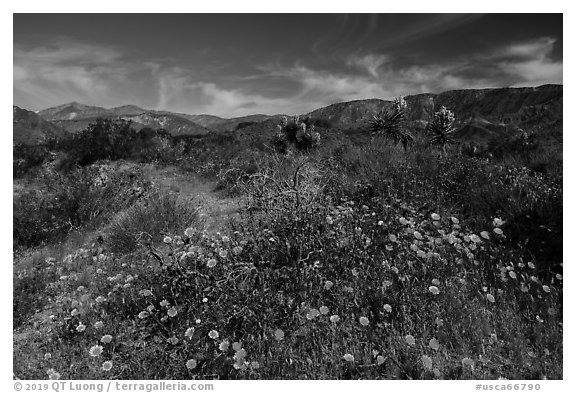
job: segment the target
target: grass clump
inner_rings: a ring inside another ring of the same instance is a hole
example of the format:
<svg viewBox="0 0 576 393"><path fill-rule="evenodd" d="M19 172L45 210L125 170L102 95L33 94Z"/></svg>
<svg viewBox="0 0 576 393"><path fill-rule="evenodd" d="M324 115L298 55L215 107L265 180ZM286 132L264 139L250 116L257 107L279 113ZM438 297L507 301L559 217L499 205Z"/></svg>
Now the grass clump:
<svg viewBox="0 0 576 393"><path fill-rule="evenodd" d="M183 198L175 193L162 193L155 191L126 210L117 215L107 230L106 241L112 252L127 254L136 250L140 241L151 242L151 244L162 242L162 234L183 232L188 227L198 227L202 225L198 210L193 206L192 201Z"/></svg>

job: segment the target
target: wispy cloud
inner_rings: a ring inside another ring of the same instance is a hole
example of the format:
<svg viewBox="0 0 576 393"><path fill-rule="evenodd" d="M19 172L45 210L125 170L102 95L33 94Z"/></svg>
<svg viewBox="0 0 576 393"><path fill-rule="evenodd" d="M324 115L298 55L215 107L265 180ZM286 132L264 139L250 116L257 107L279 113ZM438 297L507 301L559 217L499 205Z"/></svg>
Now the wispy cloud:
<svg viewBox="0 0 576 393"><path fill-rule="evenodd" d="M388 56L381 54L368 54L363 56L355 55L356 54L348 56L346 63L347 65L353 67L357 67L365 70L374 77L378 77L378 70L383 64L387 62Z"/></svg>
<svg viewBox="0 0 576 393"><path fill-rule="evenodd" d="M552 59L551 56L556 40L548 37L544 37L536 40L510 45L504 48L500 55L502 59L499 61L499 65L504 72L519 78L518 82L514 84L515 86L532 85L551 83L561 84L563 81L563 63Z"/></svg>
<svg viewBox="0 0 576 393"><path fill-rule="evenodd" d="M551 58L556 40L546 37L539 39L512 43L483 52L466 54L440 62L412 64L398 61L392 54L356 49L335 60L339 64L313 64L305 59L295 60L291 63L253 64L239 74L231 74L232 67L214 69L212 63L182 64L159 60L136 59L115 48L66 40L57 40L40 47L30 48L14 45L14 99L29 109L40 109L71 101L104 106L112 106L132 103L146 107L189 113L206 113L229 117L258 113L301 114L335 102L371 98L391 99L396 96L468 88L535 85L547 83L562 83L562 61Z"/></svg>
<svg viewBox="0 0 576 393"><path fill-rule="evenodd" d="M122 102L130 97L123 94L121 89L137 70L130 64L123 60L122 53L112 48L66 40L55 40L48 45L34 48L14 47L14 72L13 77L15 101L30 102L30 107L41 108L62 103L62 100L71 101L78 101L95 104L105 102L113 104Z"/></svg>

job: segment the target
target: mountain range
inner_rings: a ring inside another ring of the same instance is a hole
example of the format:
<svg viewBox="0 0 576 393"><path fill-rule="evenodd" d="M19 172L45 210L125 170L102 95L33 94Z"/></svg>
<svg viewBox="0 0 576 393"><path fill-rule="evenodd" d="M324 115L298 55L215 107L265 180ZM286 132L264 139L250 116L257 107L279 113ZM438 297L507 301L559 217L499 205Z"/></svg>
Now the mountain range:
<svg viewBox="0 0 576 393"><path fill-rule="evenodd" d="M545 85L537 87L454 90L436 94L420 94L405 97L408 105L407 120L411 128L421 131L433 116L434 112L445 106L456 114L459 138L467 140L483 141L523 129L527 131L546 129L562 130L563 85ZM187 114L145 109L132 105L126 105L109 109L73 102L43 110L37 113L14 106L14 142L33 144L46 139L80 131L99 118L106 118L130 120L136 129L144 128L163 129L174 135L205 135L212 132L231 132L241 128L265 122L271 124L279 121L282 115L268 115L258 114L228 119L206 114ZM300 116L316 118L330 124L332 129L346 130L361 130L366 127L370 119L381 110L391 107L392 102L376 98L338 103L314 110Z"/></svg>

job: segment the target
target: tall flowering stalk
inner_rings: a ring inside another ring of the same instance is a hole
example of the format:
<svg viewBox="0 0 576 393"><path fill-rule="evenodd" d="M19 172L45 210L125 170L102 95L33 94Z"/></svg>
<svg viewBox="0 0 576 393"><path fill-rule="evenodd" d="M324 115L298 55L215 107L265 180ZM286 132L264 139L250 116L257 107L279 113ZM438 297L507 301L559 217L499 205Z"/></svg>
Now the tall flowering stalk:
<svg viewBox="0 0 576 393"><path fill-rule="evenodd" d="M441 148L445 155L448 147L456 142L454 138L455 127L454 126L455 116L453 112L442 106L440 110L434 114L434 119L427 125L426 129L431 145L437 146Z"/></svg>
<svg viewBox="0 0 576 393"><path fill-rule="evenodd" d="M406 116L405 111L407 107L407 103L402 96L401 96L393 100L392 107L387 110L382 109L381 111L370 120L369 129L373 137L382 136L391 140L396 144L401 143L406 151L409 144L413 143L413 137L408 131L404 129L403 124Z"/></svg>

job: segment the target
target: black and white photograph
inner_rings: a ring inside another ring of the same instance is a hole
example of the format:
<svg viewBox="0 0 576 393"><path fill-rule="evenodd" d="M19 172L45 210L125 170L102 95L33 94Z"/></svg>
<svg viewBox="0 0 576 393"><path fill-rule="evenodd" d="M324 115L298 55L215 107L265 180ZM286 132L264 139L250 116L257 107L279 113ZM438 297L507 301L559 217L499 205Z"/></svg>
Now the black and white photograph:
<svg viewBox="0 0 576 393"><path fill-rule="evenodd" d="M304 6L277 13L140 13L136 6L131 13L13 13L12 250L12 385L37 380L71 381L65 391L90 387L73 381L112 381L137 380L183 384L195 379L199 390L218 390L216 380L283 380L484 381L467 390L505 390L509 381L519 381L519 390L544 391L546 380L564 381L563 238L563 13L523 13L520 5L515 13L333 13L330 8L310 14Z"/></svg>

